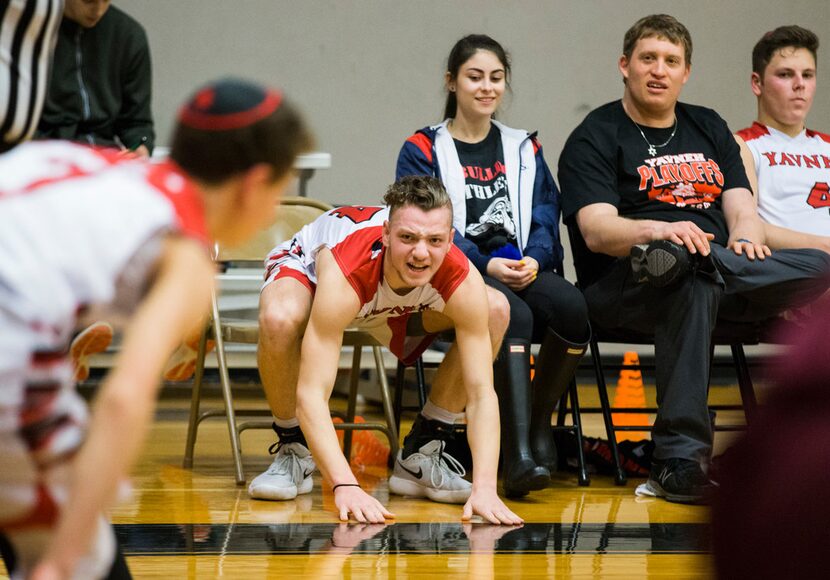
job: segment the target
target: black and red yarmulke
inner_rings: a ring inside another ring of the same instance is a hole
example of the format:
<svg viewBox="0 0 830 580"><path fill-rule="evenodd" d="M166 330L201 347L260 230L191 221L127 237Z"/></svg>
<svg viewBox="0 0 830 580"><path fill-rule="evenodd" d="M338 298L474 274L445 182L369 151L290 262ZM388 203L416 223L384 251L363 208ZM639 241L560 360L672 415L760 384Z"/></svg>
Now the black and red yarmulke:
<svg viewBox="0 0 830 580"><path fill-rule="evenodd" d="M249 81L230 78L213 82L201 88L179 111L179 124L200 130L211 131L222 131L238 129L249 126L270 115L279 107L282 97L280 92Z"/></svg>

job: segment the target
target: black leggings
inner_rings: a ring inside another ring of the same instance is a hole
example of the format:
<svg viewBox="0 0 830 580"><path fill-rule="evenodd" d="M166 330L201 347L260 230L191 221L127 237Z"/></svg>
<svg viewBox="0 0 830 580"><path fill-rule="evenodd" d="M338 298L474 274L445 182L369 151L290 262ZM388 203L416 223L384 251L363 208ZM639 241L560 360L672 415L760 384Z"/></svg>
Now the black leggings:
<svg viewBox="0 0 830 580"><path fill-rule="evenodd" d="M510 320L505 339L521 339L533 342L541 342L545 335L546 328L549 327L565 340L575 343L585 343L589 338L588 310L582 292L562 277L552 272L539 272L537 279L517 293L501 282L489 276L484 276L485 283L503 293L508 300L510 307Z"/></svg>

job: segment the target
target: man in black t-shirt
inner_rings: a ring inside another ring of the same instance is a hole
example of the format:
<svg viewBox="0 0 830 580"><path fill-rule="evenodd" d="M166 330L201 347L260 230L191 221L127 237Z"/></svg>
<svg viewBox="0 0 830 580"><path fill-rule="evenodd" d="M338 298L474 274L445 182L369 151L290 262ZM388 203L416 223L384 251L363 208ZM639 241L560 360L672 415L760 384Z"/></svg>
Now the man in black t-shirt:
<svg viewBox="0 0 830 580"><path fill-rule="evenodd" d="M623 98L593 110L569 137L559 161L564 221L577 233L573 249L577 270L595 327L607 330L632 331L654 335L658 412L652 435L655 445L654 464L645 491L676 502L695 503L705 499L710 484L703 470L711 454L712 435L707 402L711 334L717 318L739 321L760 321L774 316L789 304L811 301L827 287L830 257L816 250L786 250L772 254L767 246L737 146L725 122L712 110L677 102L682 88L689 78L692 44L687 28L669 15L652 15L639 20L626 34L619 66L625 84Z"/></svg>

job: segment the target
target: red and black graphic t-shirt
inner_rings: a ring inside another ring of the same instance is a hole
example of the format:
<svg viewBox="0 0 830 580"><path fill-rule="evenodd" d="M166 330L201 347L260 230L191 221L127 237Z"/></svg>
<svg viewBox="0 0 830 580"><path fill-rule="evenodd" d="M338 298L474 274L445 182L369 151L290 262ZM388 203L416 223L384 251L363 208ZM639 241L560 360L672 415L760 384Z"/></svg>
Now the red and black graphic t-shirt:
<svg viewBox="0 0 830 580"><path fill-rule="evenodd" d="M728 229L722 210L721 192L734 188L750 188L737 145L726 123L711 109L680 103L676 105L677 125L675 136L669 140L674 128L656 129L641 126L646 139L625 112L619 100L592 111L569 137L559 161L559 179L562 192L563 220L572 225L579 208L596 203L608 203L617 207L621 216L634 219L649 219L668 222L692 221L706 232L714 234L714 242L725 246L728 239ZM590 253L579 238L574 248L583 285L597 279L613 259ZM662 144L668 140L667 145L656 148L656 155L648 154L649 144Z"/></svg>
<svg viewBox="0 0 830 580"><path fill-rule="evenodd" d="M516 256L520 256L516 243L516 227L508 194L506 170L500 132L494 124L485 139L477 143L470 143L454 140L455 145L465 178L466 220L465 237L474 242L482 253L492 254L508 244L514 247Z"/></svg>

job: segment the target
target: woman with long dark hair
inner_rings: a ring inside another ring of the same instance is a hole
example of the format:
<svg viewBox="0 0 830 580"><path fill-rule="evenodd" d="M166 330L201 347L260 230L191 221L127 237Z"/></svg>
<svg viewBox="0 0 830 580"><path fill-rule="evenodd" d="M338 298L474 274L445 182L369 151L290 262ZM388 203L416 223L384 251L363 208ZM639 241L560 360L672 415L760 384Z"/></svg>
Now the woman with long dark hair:
<svg viewBox="0 0 830 580"><path fill-rule="evenodd" d="M407 139L399 155L396 177L417 174L440 176L453 201L455 243L481 272L487 284L503 292L511 305L511 321L495 366L495 383L500 402L503 483L506 496L518 497L547 486L551 473L557 469L557 455L550 428L552 412L568 385L589 340L590 332L586 305L580 292L562 277L562 248L559 237L559 193L534 133L511 128L493 119L509 83L511 67L508 55L499 43L485 35L468 35L457 42L449 54L445 76L447 96L443 123L422 129ZM530 342L542 343L532 386L530 380Z"/></svg>

